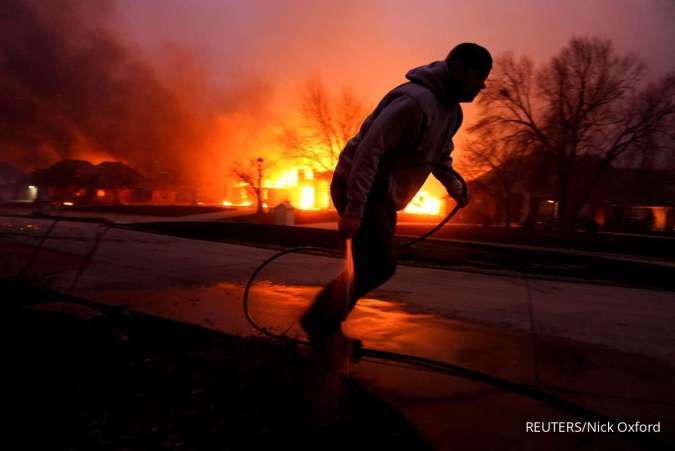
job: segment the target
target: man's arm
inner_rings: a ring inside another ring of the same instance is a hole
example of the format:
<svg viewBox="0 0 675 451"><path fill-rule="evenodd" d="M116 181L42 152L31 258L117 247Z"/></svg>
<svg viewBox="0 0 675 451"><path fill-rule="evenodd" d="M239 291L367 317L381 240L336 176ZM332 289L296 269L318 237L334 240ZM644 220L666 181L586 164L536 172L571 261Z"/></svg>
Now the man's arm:
<svg viewBox="0 0 675 451"><path fill-rule="evenodd" d="M432 170L433 175L441 182L450 196L462 207L466 206L469 201L468 190L466 189L466 185L461 175L454 170L452 166L452 158L450 154L453 149L452 143L449 150L443 154L437 165Z"/></svg>
<svg viewBox="0 0 675 451"><path fill-rule="evenodd" d="M348 179L347 204L344 215L353 218L362 218L363 210L377 172L381 157L386 152L399 147L409 145L415 145L421 135L424 122L424 114L413 98L403 95L396 98L379 113L369 128L355 153Z"/></svg>
<svg viewBox="0 0 675 451"><path fill-rule="evenodd" d="M440 159L432 170L433 175L441 182L450 196L462 207L466 206L469 202L468 191L464 180L459 173L454 170L452 164L452 159L451 154L454 149L454 144L452 139L461 126L463 121L463 113L461 108L458 104L456 112L456 120L450 135L451 139L449 148L446 152L442 154Z"/></svg>

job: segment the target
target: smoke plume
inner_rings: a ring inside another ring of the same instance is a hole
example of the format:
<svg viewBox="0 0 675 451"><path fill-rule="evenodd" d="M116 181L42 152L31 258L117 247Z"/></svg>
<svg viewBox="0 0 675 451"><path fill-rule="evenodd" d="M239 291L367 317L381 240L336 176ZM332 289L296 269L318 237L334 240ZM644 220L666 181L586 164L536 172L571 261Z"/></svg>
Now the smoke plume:
<svg viewBox="0 0 675 451"><path fill-rule="evenodd" d="M35 169L64 158L112 159L126 161L146 172L156 172L183 167L191 146L197 146L201 135L194 111L158 80L151 66L135 57L106 26L106 17L114 12L115 3L108 1L75 1L43 2L24 0L4 0L0 20L0 142L1 160L8 160L25 169Z"/></svg>

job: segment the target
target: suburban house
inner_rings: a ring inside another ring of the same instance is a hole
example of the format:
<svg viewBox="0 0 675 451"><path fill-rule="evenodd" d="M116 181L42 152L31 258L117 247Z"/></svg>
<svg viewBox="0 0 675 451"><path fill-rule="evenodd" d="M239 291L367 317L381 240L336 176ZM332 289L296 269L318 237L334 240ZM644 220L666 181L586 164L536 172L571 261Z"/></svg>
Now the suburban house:
<svg viewBox="0 0 675 451"><path fill-rule="evenodd" d="M631 168L620 168L609 166L598 179L594 190L589 195L581 210L579 226L588 230L598 230L649 233L675 233L675 171ZM504 224L508 218L513 224L552 227L558 217L559 189L556 176L551 166L540 162L519 161L515 177L509 180L509 172L501 173L497 170L489 171L468 184L473 199L465 211L460 212L459 221L483 224ZM578 170L582 177L592 177L590 168L594 161L591 157L581 162L582 167ZM580 196L586 193L573 193ZM584 172L584 166L590 169Z"/></svg>

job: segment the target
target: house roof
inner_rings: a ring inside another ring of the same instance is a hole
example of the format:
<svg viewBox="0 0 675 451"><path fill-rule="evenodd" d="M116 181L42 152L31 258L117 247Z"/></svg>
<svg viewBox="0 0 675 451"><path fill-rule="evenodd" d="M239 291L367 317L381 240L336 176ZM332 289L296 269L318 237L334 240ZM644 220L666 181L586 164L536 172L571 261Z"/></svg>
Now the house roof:
<svg viewBox="0 0 675 451"><path fill-rule="evenodd" d="M56 186L67 186L86 185L91 184L96 175L96 167L88 161L82 160L66 159L58 162L52 165L47 168L36 171L32 174L32 178L35 184L39 185Z"/></svg>
<svg viewBox="0 0 675 451"><path fill-rule="evenodd" d="M116 188L134 186L138 184L143 178L139 172L122 162L113 162L107 161L101 163L96 166L97 174L97 182L98 186L103 187Z"/></svg>

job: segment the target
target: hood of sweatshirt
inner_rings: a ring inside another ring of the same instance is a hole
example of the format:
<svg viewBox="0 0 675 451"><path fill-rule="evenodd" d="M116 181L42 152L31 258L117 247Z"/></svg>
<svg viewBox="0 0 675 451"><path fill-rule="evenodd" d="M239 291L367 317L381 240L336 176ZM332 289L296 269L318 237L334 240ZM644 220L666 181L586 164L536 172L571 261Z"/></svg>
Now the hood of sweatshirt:
<svg viewBox="0 0 675 451"><path fill-rule="evenodd" d="M433 92L437 99L446 105L450 106L458 103L458 97L455 92L450 77L449 71L445 61L438 61L412 69L406 73L406 78L412 82L423 85Z"/></svg>

